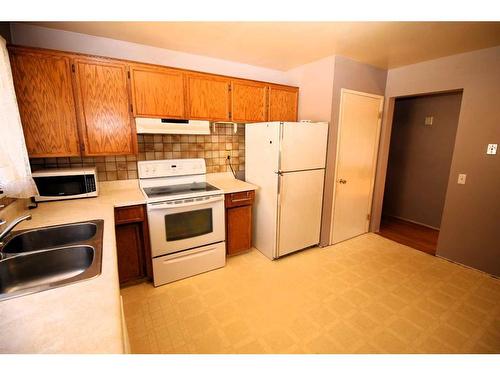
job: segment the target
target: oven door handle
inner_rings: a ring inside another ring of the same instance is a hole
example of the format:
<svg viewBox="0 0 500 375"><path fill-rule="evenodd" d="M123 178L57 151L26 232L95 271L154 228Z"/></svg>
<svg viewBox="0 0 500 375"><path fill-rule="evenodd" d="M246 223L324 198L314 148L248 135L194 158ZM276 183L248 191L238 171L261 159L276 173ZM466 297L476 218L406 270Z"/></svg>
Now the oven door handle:
<svg viewBox="0 0 500 375"><path fill-rule="evenodd" d="M177 208L200 205L220 201L224 199L224 195L219 195L207 199L199 200L195 200L192 202L181 203L177 204L171 203L169 204L164 202L158 203L149 203L147 206L148 210L155 210L162 209Z"/></svg>

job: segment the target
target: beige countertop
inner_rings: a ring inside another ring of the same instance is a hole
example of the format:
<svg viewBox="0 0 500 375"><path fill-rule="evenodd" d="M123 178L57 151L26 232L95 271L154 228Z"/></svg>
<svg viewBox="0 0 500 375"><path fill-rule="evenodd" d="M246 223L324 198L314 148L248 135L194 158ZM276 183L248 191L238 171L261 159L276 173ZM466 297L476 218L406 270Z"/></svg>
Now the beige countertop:
<svg viewBox="0 0 500 375"><path fill-rule="evenodd" d="M120 293L118 278L114 222L114 207L144 204L145 198L139 188L137 180L101 182L99 196L95 198L40 203L38 208L31 210L32 220L21 223L16 229L24 229L96 219L104 219L102 271L98 277L73 284L0 302L0 353L123 353L125 344L121 322ZM207 174L207 181L228 193L258 189L255 185L235 179L231 173Z"/></svg>
<svg viewBox="0 0 500 375"><path fill-rule="evenodd" d="M235 179L231 172L223 172L221 173L211 173L206 175L207 181L211 184L224 191L226 194L231 193L253 190L257 190L258 188L257 186L247 182Z"/></svg>
<svg viewBox="0 0 500 375"><path fill-rule="evenodd" d="M114 223L114 207L145 203L144 197L139 189L137 179L127 181L105 182L101 184L99 197L93 198L43 203L30 212L34 218L30 221L24 222L15 229L23 229L95 219L104 219L102 266L102 273L96 278L57 288L0 302L0 353L124 353L124 341L121 323L120 294L118 279Z"/></svg>

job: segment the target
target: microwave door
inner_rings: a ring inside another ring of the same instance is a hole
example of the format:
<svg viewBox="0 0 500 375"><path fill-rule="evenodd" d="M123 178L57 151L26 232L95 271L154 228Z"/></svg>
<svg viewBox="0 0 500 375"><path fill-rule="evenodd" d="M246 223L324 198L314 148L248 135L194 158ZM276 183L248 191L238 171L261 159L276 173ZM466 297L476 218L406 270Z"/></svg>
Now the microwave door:
<svg viewBox="0 0 500 375"><path fill-rule="evenodd" d="M75 175L73 176L58 176L36 177L34 178L40 194L40 196L61 196L78 195L86 192L86 183L84 175Z"/></svg>
<svg viewBox="0 0 500 375"><path fill-rule="evenodd" d="M65 197L74 198L87 196L86 180L85 175L71 175L67 176L49 176L33 177L38 189L39 195L43 200L57 200Z"/></svg>

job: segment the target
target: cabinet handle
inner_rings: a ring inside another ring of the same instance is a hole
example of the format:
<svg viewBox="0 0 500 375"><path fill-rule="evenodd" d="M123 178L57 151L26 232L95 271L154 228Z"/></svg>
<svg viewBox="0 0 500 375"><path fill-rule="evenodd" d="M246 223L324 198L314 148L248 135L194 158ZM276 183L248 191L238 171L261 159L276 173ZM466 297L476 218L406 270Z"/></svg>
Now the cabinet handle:
<svg viewBox="0 0 500 375"><path fill-rule="evenodd" d="M246 198L237 199L233 199L230 201L234 202L238 202L250 200L250 198L248 197Z"/></svg>

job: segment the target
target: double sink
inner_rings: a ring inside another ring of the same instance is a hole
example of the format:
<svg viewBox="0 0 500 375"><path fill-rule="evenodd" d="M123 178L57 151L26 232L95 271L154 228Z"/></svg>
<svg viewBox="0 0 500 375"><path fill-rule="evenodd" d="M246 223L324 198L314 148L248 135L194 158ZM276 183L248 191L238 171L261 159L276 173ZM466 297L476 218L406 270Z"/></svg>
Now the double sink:
<svg viewBox="0 0 500 375"><path fill-rule="evenodd" d="M94 277L101 273L103 232L103 220L93 220L89 221L25 230L14 232L5 238L4 244L0 249L0 301L62 286Z"/></svg>

